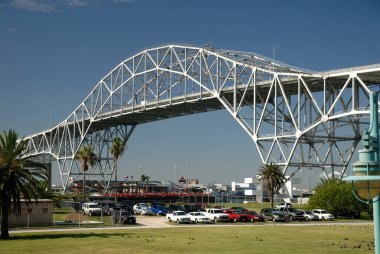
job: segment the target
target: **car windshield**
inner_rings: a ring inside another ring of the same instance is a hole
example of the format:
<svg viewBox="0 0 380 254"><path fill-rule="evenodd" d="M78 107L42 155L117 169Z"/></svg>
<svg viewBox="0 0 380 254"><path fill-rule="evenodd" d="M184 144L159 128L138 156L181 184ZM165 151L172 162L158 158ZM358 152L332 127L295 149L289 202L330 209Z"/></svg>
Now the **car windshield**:
<svg viewBox="0 0 380 254"><path fill-rule="evenodd" d="M143 209L147 209L148 207L148 205L146 204L142 204L139 206Z"/></svg>
<svg viewBox="0 0 380 254"><path fill-rule="evenodd" d="M291 212L296 212L298 211L294 208L288 208L288 211Z"/></svg>
<svg viewBox="0 0 380 254"><path fill-rule="evenodd" d="M235 214L241 214L241 212L237 210L237 211L232 212Z"/></svg>
<svg viewBox="0 0 380 254"><path fill-rule="evenodd" d="M199 213L193 213L193 216L201 216L203 214Z"/></svg>
<svg viewBox="0 0 380 254"><path fill-rule="evenodd" d="M92 208L97 208L99 206L96 204L90 204L89 207Z"/></svg>
<svg viewBox="0 0 380 254"><path fill-rule="evenodd" d="M108 203L108 207L112 208L116 207L116 204L114 203Z"/></svg>
<svg viewBox="0 0 380 254"><path fill-rule="evenodd" d="M177 215L185 215L185 212L177 212Z"/></svg>
<svg viewBox="0 0 380 254"><path fill-rule="evenodd" d="M321 213L325 214L329 212L325 210L321 210L320 213Z"/></svg>
<svg viewBox="0 0 380 254"><path fill-rule="evenodd" d="M215 209L214 212L215 213L224 213L223 210L219 209Z"/></svg>
<svg viewBox="0 0 380 254"><path fill-rule="evenodd" d="M258 215L257 212L253 211L250 211L249 214L256 215Z"/></svg>
<svg viewBox="0 0 380 254"><path fill-rule="evenodd" d="M310 215L314 214L310 211L305 211L303 212Z"/></svg>
<svg viewBox="0 0 380 254"><path fill-rule="evenodd" d="M120 213L122 214L120 215L125 216L129 216L132 214L128 211L124 211Z"/></svg>

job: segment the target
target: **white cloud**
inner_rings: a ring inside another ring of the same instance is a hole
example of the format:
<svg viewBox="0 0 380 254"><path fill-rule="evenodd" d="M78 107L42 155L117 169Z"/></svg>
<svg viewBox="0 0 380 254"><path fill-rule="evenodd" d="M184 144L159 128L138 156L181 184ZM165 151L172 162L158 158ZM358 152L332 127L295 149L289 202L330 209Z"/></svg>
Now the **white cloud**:
<svg viewBox="0 0 380 254"><path fill-rule="evenodd" d="M120 3L124 4L137 2L145 0L9 0L8 6L13 8L22 10L40 12L49 12L58 11L63 8L75 8L88 7L96 4L100 5L110 3L116 3L116 4Z"/></svg>
<svg viewBox="0 0 380 254"><path fill-rule="evenodd" d="M15 8L24 10L40 12L50 12L55 10L55 6L50 2L41 0L11 0L10 5Z"/></svg>
<svg viewBox="0 0 380 254"><path fill-rule="evenodd" d="M135 0L113 0L113 2L118 3L132 3L137 1Z"/></svg>
<svg viewBox="0 0 380 254"><path fill-rule="evenodd" d="M90 5L92 3L97 2L93 0L65 0L63 1L65 5L67 5L71 7L84 7Z"/></svg>

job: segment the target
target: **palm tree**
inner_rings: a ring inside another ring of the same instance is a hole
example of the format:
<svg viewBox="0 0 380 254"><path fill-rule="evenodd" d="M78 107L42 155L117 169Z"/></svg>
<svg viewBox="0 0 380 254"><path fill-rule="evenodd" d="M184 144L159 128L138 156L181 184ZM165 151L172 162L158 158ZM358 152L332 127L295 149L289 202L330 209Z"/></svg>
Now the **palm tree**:
<svg viewBox="0 0 380 254"><path fill-rule="evenodd" d="M83 181L82 191L83 195L83 200L87 199L86 198L85 193L85 176L87 169L88 171L89 166L94 167L96 160L96 156L93 151L93 149L91 146L87 145L78 150L78 151L75 157L75 159L81 161L82 165Z"/></svg>
<svg viewBox="0 0 380 254"><path fill-rule="evenodd" d="M117 195L116 197L118 184L117 179L117 161L124 151L124 147L125 145L120 137L115 137L113 141L113 144L111 148L111 153L113 157L113 163L115 175L115 203L117 203Z"/></svg>
<svg viewBox="0 0 380 254"><path fill-rule="evenodd" d="M21 216L21 198L25 199L27 205L31 200L32 198L37 202L39 180L47 181L47 174L45 166L40 163L33 162L30 157L22 157L26 154L29 141L23 139L18 142L18 135L13 129L0 135L0 198L2 218L1 221L1 239L9 239L9 212L12 206L15 216Z"/></svg>
<svg viewBox="0 0 380 254"><path fill-rule="evenodd" d="M141 175L141 181L146 183L146 191L145 191L147 194L148 190L148 183L150 179L150 177L146 175Z"/></svg>
<svg viewBox="0 0 380 254"><path fill-rule="evenodd" d="M286 181L286 179L279 166L275 164L271 163L272 164L266 164L262 166L259 172L260 178L261 178L263 182L263 186L265 189L269 194L270 199L271 207L273 207L273 199L274 193L278 191L283 185Z"/></svg>

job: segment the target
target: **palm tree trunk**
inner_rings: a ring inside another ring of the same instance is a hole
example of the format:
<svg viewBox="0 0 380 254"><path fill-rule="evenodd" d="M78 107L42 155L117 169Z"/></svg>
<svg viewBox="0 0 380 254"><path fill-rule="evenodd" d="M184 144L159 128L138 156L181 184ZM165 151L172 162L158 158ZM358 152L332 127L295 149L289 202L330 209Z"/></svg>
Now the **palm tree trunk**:
<svg viewBox="0 0 380 254"><path fill-rule="evenodd" d="M85 191L85 182L86 184L85 177L85 170L83 170L83 183L82 190L83 200L84 202L86 198Z"/></svg>
<svg viewBox="0 0 380 254"><path fill-rule="evenodd" d="M114 162L115 178L115 203L117 203L118 186L117 177L117 163L115 159L114 158Z"/></svg>
<svg viewBox="0 0 380 254"><path fill-rule="evenodd" d="M273 203L274 196L273 192L274 194L273 187L270 192L270 200L271 208L275 207L273 205L274 201Z"/></svg>
<svg viewBox="0 0 380 254"><path fill-rule="evenodd" d="M9 206L8 199L6 194L5 187L2 191L1 196L1 211L2 215L1 224L1 239L8 239L10 238L9 233Z"/></svg>

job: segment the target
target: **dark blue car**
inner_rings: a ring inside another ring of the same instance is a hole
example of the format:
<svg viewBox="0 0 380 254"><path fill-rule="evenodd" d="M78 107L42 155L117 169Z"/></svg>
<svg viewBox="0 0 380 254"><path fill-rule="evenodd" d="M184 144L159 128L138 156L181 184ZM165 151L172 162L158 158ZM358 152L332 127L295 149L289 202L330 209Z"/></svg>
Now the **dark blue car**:
<svg viewBox="0 0 380 254"><path fill-rule="evenodd" d="M151 207L151 211L155 214L157 215L161 215L165 216L168 212L167 208L165 206L161 205L152 205Z"/></svg>

